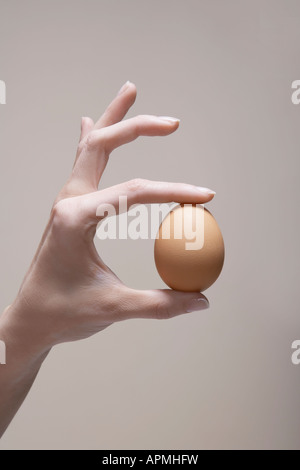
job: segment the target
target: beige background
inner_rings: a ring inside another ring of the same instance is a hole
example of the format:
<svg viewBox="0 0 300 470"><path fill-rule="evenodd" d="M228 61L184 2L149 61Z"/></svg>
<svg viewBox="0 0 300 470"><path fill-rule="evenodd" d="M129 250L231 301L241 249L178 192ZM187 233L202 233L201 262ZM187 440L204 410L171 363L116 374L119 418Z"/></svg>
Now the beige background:
<svg viewBox="0 0 300 470"><path fill-rule="evenodd" d="M0 0L0 78L7 83L7 104L0 107L1 261L1 310L13 300L38 243L54 196L67 177L72 166L82 114L96 119L126 80L135 81L139 91L137 104L130 114L151 113L181 117L180 132L167 138L142 139L114 153L102 183L102 187L139 176L151 179L190 182L217 190L217 196L210 206L222 229L228 251L222 278L207 292L211 302L211 310L166 321L133 321L116 325L88 341L57 347L47 360L29 397L0 444L0 449L133 449L300 448L300 368L291 364L291 342L300 338L299 291L299 189L300 107L291 104L291 82L299 78L300 5L297 0L247 1L225 0L89 0L39 1ZM126 283L137 288L163 287L153 262L153 241L96 243L104 258Z"/></svg>

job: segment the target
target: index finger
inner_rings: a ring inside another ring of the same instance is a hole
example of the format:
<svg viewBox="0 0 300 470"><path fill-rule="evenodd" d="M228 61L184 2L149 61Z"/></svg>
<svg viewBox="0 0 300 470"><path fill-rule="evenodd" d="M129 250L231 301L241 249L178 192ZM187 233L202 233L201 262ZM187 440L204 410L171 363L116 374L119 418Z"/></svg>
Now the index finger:
<svg viewBox="0 0 300 470"><path fill-rule="evenodd" d="M189 204L202 204L210 201L216 193L208 188L194 186L189 184L179 183L159 182L140 179L136 179L99 191L82 196L83 210L82 212L85 218L92 220L96 223L99 221L99 208L101 205L105 206L112 205L118 215L120 212L120 197L122 197L122 206L126 196L127 208L135 204L141 204L162 203L175 202Z"/></svg>

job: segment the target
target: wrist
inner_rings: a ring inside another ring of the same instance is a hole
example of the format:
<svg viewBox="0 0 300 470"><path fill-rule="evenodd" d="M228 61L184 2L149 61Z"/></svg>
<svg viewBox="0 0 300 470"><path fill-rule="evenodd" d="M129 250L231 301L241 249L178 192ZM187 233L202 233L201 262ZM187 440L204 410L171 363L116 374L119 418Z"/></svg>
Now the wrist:
<svg viewBox="0 0 300 470"><path fill-rule="evenodd" d="M13 372L21 373L31 368L33 370L39 367L47 356L51 349L46 340L39 335L34 326L30 322L25 308L17 298L13 305L6 308L0 318L0 340L5 347L6 364L5 368Z"/></svg>
<svg viewBox="0 0 300 470"><path fill-rule="evenodd" d="M17 300L15 303L4 311L0 318L0 335L2 354L4 344L5 357L0 366L0 389L1 393L0 408L0 439L29 391L49 350L36 336L35 331L32 324L33 320L28 317L28 311L24 310Z"/></svg>

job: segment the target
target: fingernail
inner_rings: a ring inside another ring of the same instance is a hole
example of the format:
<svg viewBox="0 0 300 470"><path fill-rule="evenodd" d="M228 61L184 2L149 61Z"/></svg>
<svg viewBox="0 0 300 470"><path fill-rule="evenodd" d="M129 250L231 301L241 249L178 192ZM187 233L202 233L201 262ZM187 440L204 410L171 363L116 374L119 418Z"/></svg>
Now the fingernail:
<svg viewBox="0 0 300 470"><path fill-rule="evenodd" d="M197 188L202 194L207 195L216 195L216 192L208 188L203 187L199 187Z"/></svg>
<svg viewBox="0 0 300 470"><path fill-rule="evenodd" d="M202 298L198 298L200 299L194 299L191 301L190 302L187 307L186 312L189 313L196 311L204 310L209 308L209 303L206 299Z"/></svg>
<svg viewBox="0 0 300 470"><path fill-rule="evenodd" d="M130 81L127 81L121 88L118 93L118 96L126 91L131 83Z"/></svg>
<svg viewBox="0 0 300 470"><path fill-rule="evenodd" d="M179 123L180 121L180 119L172 117L164 116L159 116L159 120L160 118L161 120L173 123Z"/></svg>

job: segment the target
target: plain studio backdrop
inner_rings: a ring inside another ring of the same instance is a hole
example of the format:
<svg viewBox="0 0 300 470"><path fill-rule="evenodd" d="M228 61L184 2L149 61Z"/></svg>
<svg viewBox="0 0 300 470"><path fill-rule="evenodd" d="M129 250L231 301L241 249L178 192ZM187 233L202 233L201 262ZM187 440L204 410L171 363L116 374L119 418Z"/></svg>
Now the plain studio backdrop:
<svg viewBox="0 0 300 470"><path fill-rule="evenodd" d="M132 80L138 87L138 100L128 116L144 113L175 116L182 120L178 133L165 138L143 138L113 153L101 185L105 187L137 177L165 181L181 181L213 188L218 194L208 206L218 221L225 239L226 261L222 277L206 293L211 303L210 310L179 317L169 321L136 320L117 324L88 340L56 347L47 359L29 396L1 442L0 449L135 449L300 448L300 367L291 364L292 342L300 338L299 283L299 191L300 106L292 105L292 81L299 79L300 5L298 1L177 0L116 0L10 1L0 0L0 77L7 85L7 105L0 105L1 261L1 310L13 301L40 239L54 197L68 176L72 166L79 134L81 116L88 115L96 120L125 81ZM97 247L107 263L130 286L143 289L165 287L156 272L153 256L153 240L98 242Z"/></svg>

